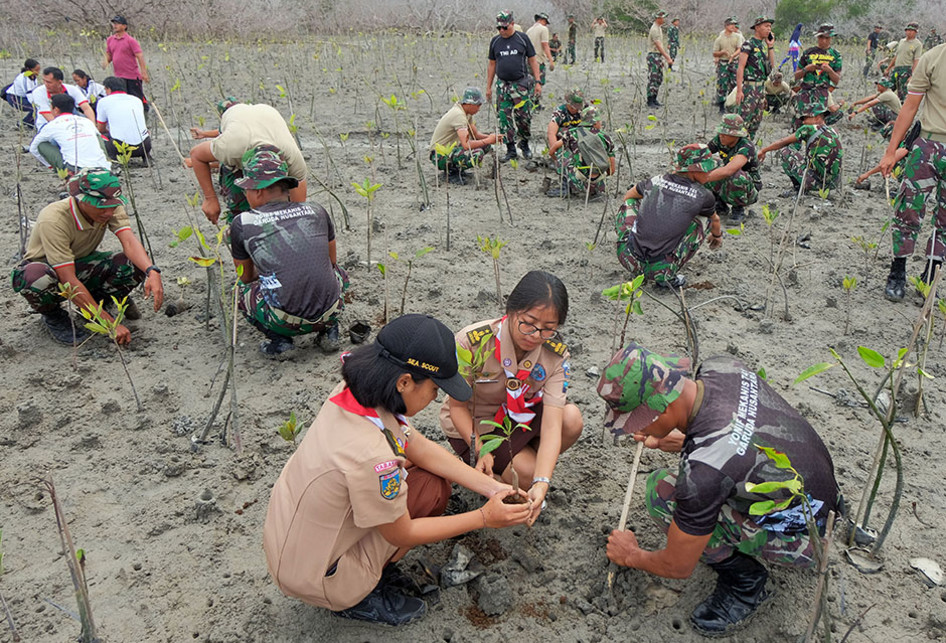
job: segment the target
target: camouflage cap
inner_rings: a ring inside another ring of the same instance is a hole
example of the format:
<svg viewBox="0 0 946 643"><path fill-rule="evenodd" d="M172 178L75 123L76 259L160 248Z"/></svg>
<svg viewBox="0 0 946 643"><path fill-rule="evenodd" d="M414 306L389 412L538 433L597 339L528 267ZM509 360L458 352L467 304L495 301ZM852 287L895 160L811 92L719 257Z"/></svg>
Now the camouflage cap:
<svg viewBox="0 0 946 643"><path fill-rule="evenodd" d="M574 105L583 105L585 102L585 98L582 91L576 88L567 93L565 96L566 103Z"/></svg>
<svg viewBox="0 0 946 643"><path fill-rule="evenodd" d="M655 13L654 16L655 19L664 18L668 17L668 13L662 10Z"/></svg>
<svg viewBox="0 0 946 643"><path fill-rule="evenodd" d="M762 24L767 23L772 24L774 23L774 19L763 14L756 17L753 22L751 26L754 28Z"/></svg>
<svg viewBox="0 0 946 643"><path fill-rule="evenodd" d="M598 395L606 402L608 408L605 414L605 424L615 434L622 431L627 434L638 433L654 422L682 393L690 365L690 358L673 355L664 356L650 351L635 343L630 343L614 355L600 378L597 388Z"/></svg>
<svg viewBox="0 0 946 643"><path fill-rule="evenodd" d="M739 25L739 23L738 19L734 16L730 16L725 19L724 24L724 25L728 26L729 25Z"/></svg>
<svg viewBox="0 0 946 643"><path fill-rule="evenodd" d="M782 72L776 69L771 73L770 78L771 82L775 83L779 83L783 80L784 76Z"/></svg>
<svg viewBox="0 0 946 643"><path fill-rule="evenodd" d="M881 77L875 81L876 84L881 86L887 89L894 89L895 85L893 81L885 77Z"/></svg>
<svg viewBox="0 0 946 643"><path fill-rule="evenodd" d="M582 123L586 125L592 125L599 121L598 112L597 108L593 105L589 105L581 111L581 115Z"/></svg>
<svg viewBox="0 0 946 643"><path fill-rule="evenodd" d="M290 189L295 188L299 184L298 180L289 175L288 164L282 157L278 149L271 145L261 145L246 151L241 160L243 177L233 181L242 190L253 189L264 189L280 181L286 181Z"/></svg>
<svg viewBox="0 0 946 643"><path fill-rule="evenodd" d="M497 25L506 26L514 22L513 13L512 11L502 11L497 14L496 19Z"/></svg>
<svg viewBox="0 0 946 643"><path fill-rule="evenodd" d="M700 144L694 147L681 148L678 152L676 158L676 166L678 171L687 172L693 171L698 172L709 172L717 167L717 163L707 145Z"/></svg>
<svg viewBox="0 0 946 643"><path fill-rule="evenodd" d="M237 99L231 96L227 96L227 97L216 103L216 107L218 115L222 115L226 110L235 105L240 103Z"/></svg>
<svg viewBox="0 0 946 643"><path fill-rule="evenodd" d="M102 209L116 207L125 203L119 179L106 168L86 168L74 176L68 183L68 191L70 195L78 200Z"/></svg>
<svg viewBox="0 0 946 643"><path fill-rule="evenodd" d="M906 25L904 29L909 30L918 31L918 23L914 22L911 22Z"/></svg>
<svg viewBox="0 0 946 643"><path fill-rule="evenodd" d="M465 104L480 105L484 104L485 100L483 93L478 87L470 86L464 90L461 100L460 99L461 104Z"/></svg>
<svg viewBox="0 0 946 643"><path fill-rule="evenodd" d="M883 25L879 24L874 24L873 28L876 29L882 29L884 28Z"/></svg>
<svg viewBox="0 0 946 643"><path fill-rule="evenodd" d="M808 117L817 116L828 111L828 105L827 96L819 94L815 92L804 92L799 95L796 107L799 116L803 118Z"/></svg>
<svg viewBox="0 0 946 643"><path fill-rule="evenodd" d="M549 18L547 13L543 12L534 15L534 20L537 21L541 19L546 20L544 21L549 22Z"/></svg>
<svg viewBox="0 0 946 643"><path fill-rule="evenodd" d="M834 29L834 25L831 23L824 23L819 26L816 33L816 37L832 37L837 35Z"/></svg>
<svg viewBox="0 0 946 643"><path fill-rule="evenodd" d="M731 113L723 116L721 123L716 127L716 132L720 134L738 137L748 137L748 132L745 126L744 120L740 114Z"/></svg>

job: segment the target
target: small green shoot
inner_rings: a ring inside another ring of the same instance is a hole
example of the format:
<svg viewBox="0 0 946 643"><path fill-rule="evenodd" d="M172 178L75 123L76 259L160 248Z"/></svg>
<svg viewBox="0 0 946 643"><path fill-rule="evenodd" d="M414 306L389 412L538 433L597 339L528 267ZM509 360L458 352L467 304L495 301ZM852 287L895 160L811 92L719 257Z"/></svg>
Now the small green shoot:
<svg viewBox="0 0 946 643"><path fill-rule="evenodd" d="M278 427L278 434L287 442L291 442L295 445L296 438L301 431L302 427L298 425L295 413L291 412L288 420Z"/></svg>

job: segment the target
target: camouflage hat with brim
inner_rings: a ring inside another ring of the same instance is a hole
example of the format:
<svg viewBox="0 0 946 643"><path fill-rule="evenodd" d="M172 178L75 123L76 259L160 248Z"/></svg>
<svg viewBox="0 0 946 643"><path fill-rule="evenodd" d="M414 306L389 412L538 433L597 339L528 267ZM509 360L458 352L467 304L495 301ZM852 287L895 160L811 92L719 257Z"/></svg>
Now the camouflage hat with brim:
<svg viewBox="0 0 946 643"><path fill-rule="evenodd" d="M216 103L216 108L218 115L222 115L226 110L240 102L237 99L231 96L227 96L227 97L221 100Z"/></svg>
<svg viewBox="0 0 946 643"><path fill-rule="evenodd" d="M596 107L590 104L581 111L581 120L584 125L593 125L599 121L598 111Z"/></svg>
<svg viewBox="0 0 946 643"><path fill-rule="evenodd" d="M725 26L732 25L738 25L739 23L738 19L732 16L725 18L724 24Z"/></svg>
<svg viewBox="0 0 946 643"><path fill-rule="evenodd" d="M585 99L583 93L580 89L573 89L566 94L565 99L566 103L573 105L582 105L585 103Z"/></svg>
<svg viewBox="0 0 946 643"><path fill-rule="evenodd" d="M538 21L539 20L541 19L547 21L545 22L549 22L549 18L547 13L542 12L534 15L534 20Z"/></svg>
<svg viewBox="0 0 946 643"><path fill-rule="evenodd" d="M496 21L497 25L507 26L513 22L513 12L509 11L503 11L498 13L496 17Z"/></svg>
<svg viewBox="0 0 946 643"><path fill-rule="evenodd" d="M605 425L615 434L622 432L632 435L641 431L651 424L682 394L690 365L690 358L674 355L663 356L634 343L630 343L614 355L600 378L597 388L598 395L606 402L608 408L605 414Z"/></svg>
<svg viewBox="0 0 946 643"><path fill-rule="evenodd" d="M875 80L876 84L881 86L887 89L893 89L895 86L894 82L887 78L882 78Z"/></svg>
<svg viewBox="0 0 946 643"><path fill-rule="evenodd" d="M821 115L828 111L828 105L827 96L809 92L807 95L803 94L800 97L797 106L797 110L800 117L811 117Z"/></svg>
<svg viewBox="0 0 946 643"><path fill-rule="evenodd" d="M753 22L751 26L754 28L760 25L765 23L774 24L774 19L763 14L756 17Z"/></svg>
<svg viewBox="0 0 946 643"><path fill-rule="evenodd" d="M238 187L244 190L253 189L263 189L271 186L280 181L286 181L290 190L298 185L298 180L289 175L288 165L276 147L269 145L262 145L247 151L241 159L243 177L234 181Z"/></svg>
<svg viewBox="0 0 946 643"><path fill-rule="evenodd" d="M106 168L88 168L81 171L70 180L68 186L68 191L70 195L78 200L89 204L97 208L111 208L126 204L121 194L121 185L119 179Z"/></svg>
<svg viewBox="0 0 946 643"><path fill-rule="evenodd" d="M463 93L460 103L463 104L480 105L484 104L485 100L483 93L478 87L471 86L466 88Z"/></svg>
<svg viewBox="0 0 946 643"><path fill-rule="evenodd" d="M816 37L833 37L837 35L834 25L830 23L824 23L818 27L818 29L816 32Z"/></svg>
<svg viewBox="0 0 946 643"><path fill-rule="evenodd" d="M911 22L906 25L904 29L909 30L918 31L918 23L914 22Z"/></svg>
<svg viewBox="0 0 946 643"><path fill-rule="evenodd" d="M748 137L748 132L745 126L744 120L741 115L733 113L724 115L721 122L717 127L715 131L719 134L740 137Z"/></svg>
<svg viewBox="0 0 946 643"><path fill-rule="evenodd" d="M655 13L654 16L655 19L661 18L665 18L669 15L666 11L662 11L662 10Z"/></svg>
<svg viewBox="0 0 946 643"><path fill-rule="evenodd" d="M683 172L710 172L718 166L717 162L707 145L700 144L696 146L681 148L676 155L676 170Z"/></svg>

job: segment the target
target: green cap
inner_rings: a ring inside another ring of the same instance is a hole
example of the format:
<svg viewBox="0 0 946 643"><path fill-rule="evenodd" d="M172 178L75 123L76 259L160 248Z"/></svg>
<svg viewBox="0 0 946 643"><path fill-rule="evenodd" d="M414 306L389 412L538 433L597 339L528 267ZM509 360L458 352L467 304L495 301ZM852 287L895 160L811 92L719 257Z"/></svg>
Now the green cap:
<svg viewBox="0 0 946 643"><path fill-rule="evenodd" d="M543 12L534 15L534 20L537 21L541 19L543 19L547 22L549 22L549 18L547 13Z"/></svg>
<svg viewBox="0 0 946 643"><path fill-rule="evenodd" d="M769 17L763 14L756 17L753 22L752 29L761 24L767 23L772 24L774 23L774 19Z"/></svg>
<svg viewBox="0 0 946 643"><path fill-rule="evenodd" d="M566 103L574 105L582 105L585 103L585 99L583 93L580 89L576 88L567 93L565 97Z"/></svg>
<svg viewBox="0 0 946 643"><path fill-rule="evenodd" d="M464 91L460 103L465 104L480 105L484 104L485 100L484 96L481 90L477 87L469 86Z"/></svg>
<svg viewBox="0 0 946 643"><path fill-rule="evenodd" d="M717 126L716 131L719 134L741 137L748 137L748 132L745 127L744 120L740 114L731 113L723 116L721 123Z"/></svg>
<svg viewBox="0 0 946 643"><path fill-rule="evenodd" d="M231 96L227 96L227 97L216 103L216 107L218 115L222 115L226 110L240 102L237 99Z"/></svg>
<svg viewBox="0 0 946 643"><path fill-rule="evenodd" d="M820 25L816 33L816 37L832 37L837 35L834 25L831 23L825 23Z"/></svg>
<svg viewBox="0 0 946 643"><path fill-rule="evenodd" d="M655 19L662 18L666 18L668 14L666 11L661 10L655 13L654 16Z"/></svg>
<svg viewBox="0 0 946 643"><path fill-rule="evenodd" d="M68 192L78 200L102 209L116 207L125 203L125 199L121 195L121 185L119 179L106 168L86 168L81 171L70 180L68 186Z"/></svg>
<svg viewBox="0 0 946 643"><path fill-rule="evenodd" d="M241 189L261 189L269 187L280 181L286 181L290 190L298 185L298 180L289 176L288 165L276 147L271 145L261 145L246 152L241 159L243 176L233 182Z"/></svg>
<svg viewBox="0 0 946 643"><path fill-rule="evenodd" d="M497 14L496 19L497 25L507 26L514 21L512 11L502 11Z"/></svg>
<svg viewBox="0 0 946 643"><path fill-rule="evenodd" d="M918 23L914 22L911 22L906 25L904 29L909 30L918 31Z"/></svg>
<svg viewBox="0 0 946 643"><path fill-rule="evenodd" d="M686 172L693 171L709 172L717 167L717 163L707 145L701 144L695 147L682 148L677 152L676 160L677 170Z"/></svg>
<svg viewBox="0 0 946 643"><path fill-rule="evenodd" d="M896 86L893 81L887 78L882 77L875 82L886 89L892 89Z"/></svg>

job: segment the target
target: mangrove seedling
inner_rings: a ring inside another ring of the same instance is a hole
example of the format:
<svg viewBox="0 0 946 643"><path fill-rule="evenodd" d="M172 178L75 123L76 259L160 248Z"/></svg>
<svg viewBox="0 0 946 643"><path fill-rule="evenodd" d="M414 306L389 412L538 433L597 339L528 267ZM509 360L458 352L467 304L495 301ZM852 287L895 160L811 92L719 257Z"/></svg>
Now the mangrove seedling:
<svg viewBox="0 0 946 643"><path fill-rule="evenodd" d="M404 314L406 300L406 295L414 261L421 258L430 252L434 250L434 247L426 246L416 251L415 252L412 257L408 258L407 263L408 267L403 288L402 289L402 293L399 316ZM400 260L399 253L393 251L388 254L395 260Z"/></svg>
<svg viewBox="0 0 946 643"><path fill-rule="evenodd" d="M302 427L297 424L297 420L294 412L291 412L288 420L278 427L278 434L287 442L295 443L297 435L301 432Z"/></svg>
<svg viewBox="0 0 946 643"><path fill-rule="evenodd" d="M501 307L503 303L500 276L500 256L502 248L506 246L509 242L500 240L498 236L494 238L477 236L478 245L480 250L488 255L492 258L494 275L495 279L497 302Z"/></svg>
<svg viewBox="0 0 946 643"><path fill-rule="evenodd" d="M367 220L367 263L370 268L371 262L371 247L373 219L372 207L375 196L375 192L382 187L382 184L372 184L370 179L366 178L361 184L352 182L352 185L358 194L366 198L367 204L366 212Z"/></svg>
<svg viewBox="0 0 946 643"><path fill-rule="evenodd" d="M476 400L477 384L483 380L493 376L484 372L485 364L490 354L486 347L493 334L489 330L481 335L475 351L468 350L456 342L456 349L458 364L458 372L466 379L471 382L471 414L476 418ZM472 467L476 466L477 456L476 442L478 435L475 421L471 432L469 450L471 460L468 464Z"/></svg>
<svg viewBox="0 0 946 643"><path fill-rule="evenodd" d="M102 302L99 302L93 309L81 308L81 314L88 321L83 325L91 332L105 336L111 339L119 355L123 368L131 386L137 406L137 410L141 412L143 408L121 347L117 340L118 329L124 319L128 303L127 296L120 301L112 295L112 300L116 308L116 315L111 319L105 313Z"/></svg>
<svg viewBox="0 0 946 643"><path fill-rule="evenodd" d="M73 284L60 282L58 285L60 296L66 299L68 312L72 331L73 357L73 369L77 368L77 341L75 319L76 306L74 300L79 293Z"/></svg>
<svg viewBox="0 0 946 643"><path fill-rule="evenodd" d="M384 324L387 324L389 320L389 296L387 274L387 266L379 261L376 265L383 278L384 292L384 299L383 314ZM389 255L393 255L395 253L389 253Z"/></svg>
<svg viewBox="0 0 946 643"><path fill-rule="evenodd" d="M503 434L489 433L481 437L482 445L478 455L479 459L500 447L504 442L508 445L510 461L509 467L511 474L511 483L514 489L519 489L519 478L513 463L513 457L511 439L513 432L517 429L530 432L531 427L523 423L513 424L509 416L505 415L501 423L490 420L481 420L481 424L488 425L500 430ZM516 496L512 496L508 500L518 503L523 502Z"/></svg>
<svg viewBox="0 0 946 643"><path fill-rule="evenodd" d="M446 197L446 248L449 253L451 245L451 212L450 205L449 176L450 170L449 159L456 146L456 141L445 146L439 143L435 143L435 156L437 161L438 172L437 176L439 177L439 159L445 159L445 171L447 178L445 181Z"/></svg>
<svg viewBox="0 0 946 643"><path fill-rule="evenodd" d="M398 169L403 169L400 145L400 128L398 116L398 112L406 109L405 102L400 100L392 93L389 99L382 96L381 100L393 111L395 124L396 148L398 164Z"/></svg>
<svg viewBox="0 0 946 643"><path fill-rule="evenodd" d="M117 153L117 159L123 168L122 177L127 188L128 197L131 213L134 217L136 221L138 232L142 242L147 249L149 256L154 263L154 254L150 244L150 239L145 230L142 219L138 212L136 202L135 193L131 179L130 164L133 152L139 147L121 142L115 142Z"/></svg>
<svg viewBox="0 0 946 643"><path fill-rule="evenodd" d="M852 294L857 285L857 281L856 277L850 277L844 276L842 284L843 288L846 293L846 297L847 301L846 306L846 317L844 334L847 335L849 331L852 302Z"/></svg>
<svg viewBox="0 0 946 643"><path fill-rule="evenodd" d="M627 302L623 309L625 315L624 322L620 337L620 346L624 346L626 331L631 314L642 315L643 311L639 299L643 295L642 286L644 279L644 275L639 275L632 280L619 284L603 290L602 295L613 301L622 302ZM616 349L612 348L612 352Z"/></svg>

